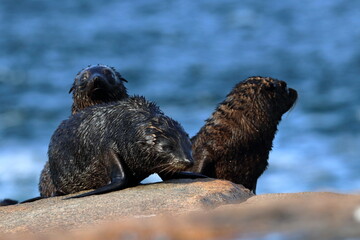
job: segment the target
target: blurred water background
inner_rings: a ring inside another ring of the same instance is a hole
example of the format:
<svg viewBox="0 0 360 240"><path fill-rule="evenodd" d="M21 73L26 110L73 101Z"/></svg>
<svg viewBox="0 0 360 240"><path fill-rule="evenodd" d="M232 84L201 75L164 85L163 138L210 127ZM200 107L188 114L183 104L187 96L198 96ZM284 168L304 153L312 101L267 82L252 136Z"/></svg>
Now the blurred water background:
<svg viewBox="0 0 360 240"><path fill-rule="evenodd" d="M158 103L165 113L182 123L191 136L195 135L214 109L236 83L252 75L269 76L287 81L290 86L298 90L300 97L294 109L282 119L270 158L270 167L258 181L258 193L313 191L331 190L341 192L359 192L360 186L360 94L360 20L360 1L322 0L287 1L217 0L152 0L124 1L64 0L59 2L43 0L25 1L1 0L0 9L0 198L9 197L21 200L38 195L37 185L40 172L47 158L47 148L50 137L58 124L70 114L71 98L68 91L77 72L90 64L107 64L116 67L128 81L127 86L130 94L141 94Z"/></svg>

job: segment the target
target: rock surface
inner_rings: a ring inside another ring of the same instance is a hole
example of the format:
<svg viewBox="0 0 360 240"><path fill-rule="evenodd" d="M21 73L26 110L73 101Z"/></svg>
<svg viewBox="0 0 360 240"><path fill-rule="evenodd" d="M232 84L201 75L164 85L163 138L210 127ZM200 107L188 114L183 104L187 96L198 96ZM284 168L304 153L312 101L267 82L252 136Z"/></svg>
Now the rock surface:
<svg viewBox="0 0 360 240"><path fill-rule="evenodd" d="M89 240L120 239L347 239L360 239L360 195L352 194L320 193L315 192L310 193L270 194L254 196L246 189L239 185L220 180L206 179L208 180L179 180L139 186L103 195L63 201L62 198L52 198L21 205L4 207L0 208L0 232L15 233L16 239L25 239L23 235L17 234L26 234L26 239L39 239L40 233L44 234L41 239L85 239ZM7 239L4 235L1 239Z"/></svg>
<svg viewBox="0 0 360 240"><path fill-rule="evenodd" d="M253 195L241 185L237 185L230 182L211 179L204 179L196 181L183 179L181 180L174 180L161 183L143 185L114 192L107 194L76 199L62 200L66 197L56 197L37 201L32 203L3 207L0 208L0 232L6 233L27 232L47 232L56 229L71 230L81 228L88 225L97 224L104 222L108 222L129 216L136 217L142 217L159 215L167 213L175 214L179 214L190 211L208 209L212 209L220 205L232 203L240 203Z"/></svg>

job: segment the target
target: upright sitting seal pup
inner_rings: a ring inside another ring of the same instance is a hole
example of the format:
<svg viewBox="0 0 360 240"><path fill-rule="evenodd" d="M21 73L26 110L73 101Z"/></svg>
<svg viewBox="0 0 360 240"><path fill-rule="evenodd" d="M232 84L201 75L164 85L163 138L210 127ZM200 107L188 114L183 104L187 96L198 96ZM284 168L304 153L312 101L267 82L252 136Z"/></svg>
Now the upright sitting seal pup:
<svg viewBox="0 0 360 240"><path fill-rule="evenodd" d="M215 111L196 135L192 139L192 148L195 164L192 171L201 173L210 177L229 180L235 183L241 184L255 193L256 189L257 180L267 167L269 152L272 148L272 142L283 114L289 110L293 105L297 98L297 93L294 89L288 88L285 82L270 78L258 77L252 77L236 85L223 102L219 104Z"/></svg>
<svg viewBox="0 0 360 240"><path fill-rule="evenodd" d="M97 189L75 197L81 197L113 191L136 185L142 180L153 173L170 172L178 172L193 166L193 160L191 154L191 141L179 123L164 115L155 104L147 101L142 97L130 97L125 100L86 108L76 114L71 115L67 120L63 121L54 133L51 139L48 152L50 174L55 188L52 193L45 192L41 195L50 196L64 195L90 189Z"/></svg>
<svg viewBox="0 0 360 240"><path fill-rule="evenodd" d="M87 107L99 104L107 103L124 99L128 97L127 90L123 83L127 82L115 68L105 65L97 64L99 65L91 65L85 68L78 73L75 78L69 93L72 93L73 102L71 110L73 114ZM47 196L54 191L54 186L50 177L48 161L41 172L39 185L40 197L34 198L24 201L25 202L34 201L43 197ZM0 202L0 206L16 204L18 201L6 199Z"/></svg>
<svg viewBox="0 0 360 240"><path fill-rule="evenodd" d="M91 65L85 68L78 73L75 78L69 93L72 93L73 102L71 110L73 115L74 114L83 109L90 106L117 101L127 98L128 96L127 90L123 83L127 82L115 68L105 65ZM40 175L39 187L40 197L47 197L51 196L51 193L55 192L55 187L52 182L48 163L47 161ZM34 198L35 201L38 198ZM30 199L29 201L34 199Z"/></svg>

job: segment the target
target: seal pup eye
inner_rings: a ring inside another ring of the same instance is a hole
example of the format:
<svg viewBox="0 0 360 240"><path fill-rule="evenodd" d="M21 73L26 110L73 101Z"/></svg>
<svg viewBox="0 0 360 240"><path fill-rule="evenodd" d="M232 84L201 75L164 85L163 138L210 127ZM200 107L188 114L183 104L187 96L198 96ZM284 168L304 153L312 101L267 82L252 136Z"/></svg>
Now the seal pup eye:
<svg viewBox="0 0 360 240"><path fill-rule="evenodd" d="M282 88L285 89L287 89L287 83L283 81L279 81L278 85Z"/></svg>
<svg viewBox="0 0 360 240"><path fill-rule="evenodd" d="M162 149L166 152L173 152L174 151L174 147L171 145L166 145L162 146Z"/></svg>
<svg viewBox="0 0 360 240"><path fill-rule="evenodd" d="M89 75L87 71L83 73L80 78L80 83L82 83L88 79Z"/></svg>
<svg viewBox="0 0 360 240"><path fill-rule="evenodd" d="M266 89L271 91L274 90L275 90L276 86L276 84L272 82L270 82L266 87Z"/></svg>
<svg viewBox="0 0 360 240"><path fill-rule="evenodd" d="M112 71L108 70L110 69L104 68L103 70L103 74L108 75L112 75Z"/></svg>
<svg viewBox="0 0 360 240"><path fill-rule="evenodd" d="M110 69L105 68L102 72L103 72L103 73L107 78L109 83L111 84L115 84L116 80L115 81L115 77L113 73Z"/></svg>

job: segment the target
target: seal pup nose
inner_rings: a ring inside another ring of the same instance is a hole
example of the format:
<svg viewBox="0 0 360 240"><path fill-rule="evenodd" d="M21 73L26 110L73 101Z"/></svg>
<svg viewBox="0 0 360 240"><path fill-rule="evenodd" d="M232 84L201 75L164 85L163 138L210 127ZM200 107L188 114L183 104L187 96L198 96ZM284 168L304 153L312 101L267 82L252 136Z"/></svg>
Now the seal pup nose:
<svg viewBox="0 0 360 240"><path fill-rule="evenodd" d="M191 167L194 165L194 161L192 160L187 159L188 166Z"/></svg>
<svg viewBox="0 0 360 240"><path fill-rule="evenodd" d="M184 157L183 162L187 167L192 167L194 164L194 160L191 158L185 158Z"/></svg>
<svg viewBox="0 0 360 240"><path fill-rule="evenodd" d="M99 74L93 74L90 79L92 81L96 82L105 81L104 77Z"/></svg>

